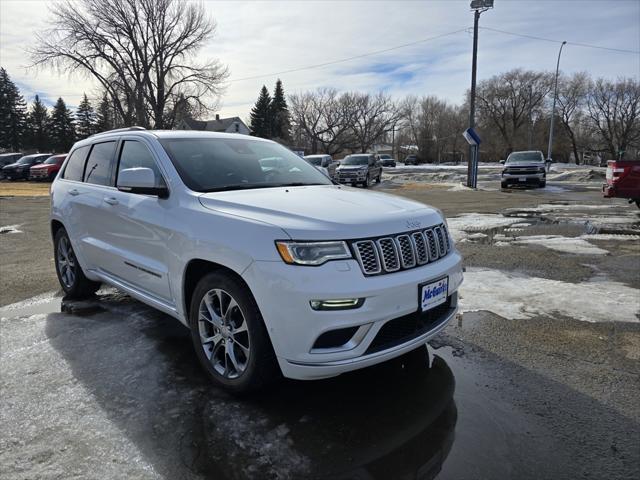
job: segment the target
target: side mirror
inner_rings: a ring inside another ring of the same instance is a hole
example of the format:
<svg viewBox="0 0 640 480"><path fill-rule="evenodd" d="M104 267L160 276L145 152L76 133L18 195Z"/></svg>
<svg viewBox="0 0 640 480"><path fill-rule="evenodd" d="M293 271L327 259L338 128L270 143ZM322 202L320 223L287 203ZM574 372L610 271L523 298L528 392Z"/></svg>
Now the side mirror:
<svg viewBox="0 0 640 480"><path fill-rule="evenodd" d="M118 190L130 193L152 195L162 198L167 198L169 193L168 188L164 185L159 186L156 180L156 175L152 169L143 167L137 167L122 170L118 175Z"/></svg>
<svg viewBox="0 0 640 480"><path fill-rule="evenodd" d="M502 159L499 163L501 164L505 164L506 160Z"/></svg>

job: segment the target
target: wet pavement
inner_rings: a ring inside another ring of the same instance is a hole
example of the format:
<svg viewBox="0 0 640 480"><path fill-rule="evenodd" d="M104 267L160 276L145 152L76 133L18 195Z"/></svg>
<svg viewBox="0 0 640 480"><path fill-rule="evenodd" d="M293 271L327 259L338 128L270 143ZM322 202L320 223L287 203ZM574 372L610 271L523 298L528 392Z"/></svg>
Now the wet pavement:
<svg viewBox="0 0 640 480"><path fill-rule="evenodd" d="M5 478L56 478L63 472L65 478L274 478L400 479L405 478L634 478L640 458L632 443L638 440L638 423L583 394L458 338L482 327L488 313L468 312L431 343L429 360L424 350L382 365L327 380L311 382L282 381L268 391L251 398L234 398L211 386L199 368L186 329L171 318L110 289L92 302L76 303L53 298L0 311L2 319L3 399L0 456Z"/></svg>

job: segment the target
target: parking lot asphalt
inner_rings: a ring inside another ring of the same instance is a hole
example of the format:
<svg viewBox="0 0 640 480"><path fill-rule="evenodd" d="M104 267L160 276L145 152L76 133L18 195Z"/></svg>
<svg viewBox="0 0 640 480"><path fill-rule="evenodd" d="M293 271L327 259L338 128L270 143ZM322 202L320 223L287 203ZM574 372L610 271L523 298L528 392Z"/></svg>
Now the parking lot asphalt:
<svg viewBox="0 0 640 480"><path fill-rule="evenodd" d="M111 289L102 290L96 299L84 304L65 302L61 309L47 226L48 198L0 197L0 228L14 227L0 236L0 360L1 366L0 461L4 479L37 478L350 478L638 478L640 474L640 221L637 209L620 200L602 200L597 181L549 182L546 190L499 190L488 172L477 192L458 187L454 181L425 181L417 171L387 172L379 190L411 197L444 210L467 267L461 302L463 313L429 344L430 368L423 353L336 378L313 382L284 381L255 397L235 399L211 386L200 371L186 329L172 319ZM412 174L410 182L397 179Z"/></svg>

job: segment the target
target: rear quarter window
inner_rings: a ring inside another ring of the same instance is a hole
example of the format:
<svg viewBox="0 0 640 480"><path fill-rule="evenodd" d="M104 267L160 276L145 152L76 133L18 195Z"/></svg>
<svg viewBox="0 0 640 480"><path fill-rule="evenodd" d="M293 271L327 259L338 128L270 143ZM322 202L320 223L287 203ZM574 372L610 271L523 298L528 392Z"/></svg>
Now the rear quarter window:
<svg viewBox="0 0 640 480"><path fill-rule="evenodd" d="M89 146L84 146L76 149L72 152L67 163L61 178L76 181L82 181L86 158L89 151Z"/></svg>

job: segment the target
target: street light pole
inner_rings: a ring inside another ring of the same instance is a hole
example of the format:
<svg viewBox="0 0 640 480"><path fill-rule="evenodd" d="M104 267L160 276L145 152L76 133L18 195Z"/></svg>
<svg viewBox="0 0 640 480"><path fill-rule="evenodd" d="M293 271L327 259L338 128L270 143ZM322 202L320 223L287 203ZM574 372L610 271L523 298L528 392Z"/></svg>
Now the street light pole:
<svg viewBox="0 0 640 480"><path fill-rule="evenodd" d="M549 139L547 159L548 162L551 162L552 158L552 150L553 140L554 126L555 110L556 104L558 83L559 71L559 67L562 50L564 46L567 42L563 41L559 50L557 61L557 65L556 69L555 80L554 92L551 116L550 124Z"/></svg>
<svg viewBox="0 0 640 480"><path fill-rule="evenodd" d="M474 31L473 42L472 65L472 76L471 81L470 102L469 127L473 129L475 126L475 106L476 84L477 58L478 36L478 24L481 11L477 8L474 12ZM472 187L473 165L472 159L474 154L474 147L470 145L469 148L468 167L467 178L467 187Z"/></svg>
<svg viewBox="0 0 640 480"><path fill-rule="evenodd" d="M476 85L477 58L478 40L478 26L480 14L488 9L493 8L494 0L472 0L470 6L474 13L474 31L473 42L472 65L472 72L470 97L469 126L472 130L475 126L475 107ZM473 155L477 155L477 147L469 145L469 152L467 178L467 187L473 187L474 167L477 163L473 159L478 159Z"/></svg>

